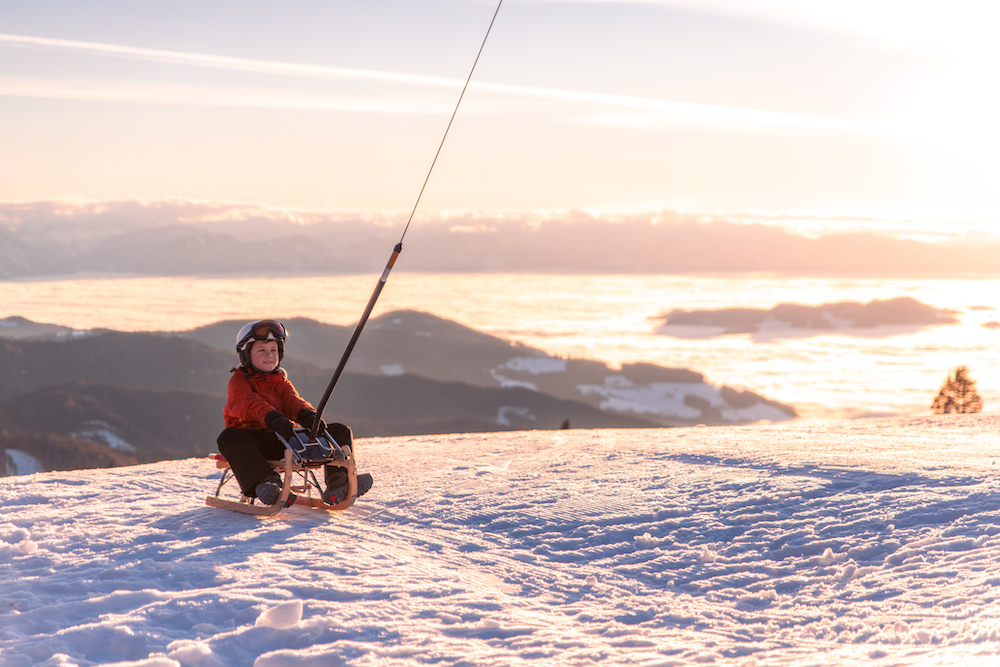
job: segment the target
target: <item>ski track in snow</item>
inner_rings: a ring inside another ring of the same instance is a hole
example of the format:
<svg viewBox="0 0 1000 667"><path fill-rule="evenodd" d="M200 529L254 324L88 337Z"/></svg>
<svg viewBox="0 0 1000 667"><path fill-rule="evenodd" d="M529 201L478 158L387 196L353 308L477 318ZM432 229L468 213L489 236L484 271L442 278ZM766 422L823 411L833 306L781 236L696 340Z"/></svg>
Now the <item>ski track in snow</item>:
<svg viewBox="0 0 1000 667"><path fill-rule="evenodd" d="M115 469L44 473L0 480L0 667L128 664L144 667L208 666L453 665L994 665L1000 661L1000 485L993 477L1000 454L1000 418L979 416L688 429L522 432L368 439L358 442L360 467L375 474L376 486L349 511L332 514L295 506L268 520L204 506L218 476L211 461L196 459Z"/></svg>

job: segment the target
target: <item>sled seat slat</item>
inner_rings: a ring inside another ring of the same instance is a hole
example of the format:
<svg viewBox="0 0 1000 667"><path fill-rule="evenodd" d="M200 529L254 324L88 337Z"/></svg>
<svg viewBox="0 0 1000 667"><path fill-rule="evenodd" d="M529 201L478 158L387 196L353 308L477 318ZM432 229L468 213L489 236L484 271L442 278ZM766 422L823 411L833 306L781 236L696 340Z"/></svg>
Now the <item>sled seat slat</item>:
<svg viewBox="0 0 1000 667"><path fill-rule="evenodd" d="M301 472L313 467L319 467L325 464L335 465L343 467L350 467L347 461L332 460L322 463L318 463L314 466L304 466L296 462L292 461L290 470L293 472ZM215 461L216 468L220 470L230 469L230 465L226 459L222 454L214 454L213 457ZM277 472L284 472L287 468L284 460L268 460L267 463Z"/></svg>

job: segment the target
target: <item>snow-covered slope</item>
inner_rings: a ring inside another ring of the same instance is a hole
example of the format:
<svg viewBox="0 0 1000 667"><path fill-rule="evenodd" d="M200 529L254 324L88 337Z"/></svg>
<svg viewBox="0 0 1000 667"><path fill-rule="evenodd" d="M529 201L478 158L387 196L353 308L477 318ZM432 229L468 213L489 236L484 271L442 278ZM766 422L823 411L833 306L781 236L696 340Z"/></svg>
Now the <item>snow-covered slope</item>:
<svg viewBox="0 0 1000 667"><path fill-rule="evenodd" d="M195 459L116 469L45 473L0 480L0 666L125 663L150 667L185 665L648 665L991 665L1000 663L1000 481L996 480L1000 419L987 417L939 417L906 421L863 421L759 427L528 432L360 440L359 460L376 478L376 487L351 510L333 515L297 507L266 521L204 506L217 474L210 461Z"/></svg>
<svg viewBox="0 0 1000 667"><path fill-rule="evenodd" d="M4 469L7 475L22 475L31 474L44 471L44 468L36 458L20 450L6 449L0 451L4 458Z"/></svg>

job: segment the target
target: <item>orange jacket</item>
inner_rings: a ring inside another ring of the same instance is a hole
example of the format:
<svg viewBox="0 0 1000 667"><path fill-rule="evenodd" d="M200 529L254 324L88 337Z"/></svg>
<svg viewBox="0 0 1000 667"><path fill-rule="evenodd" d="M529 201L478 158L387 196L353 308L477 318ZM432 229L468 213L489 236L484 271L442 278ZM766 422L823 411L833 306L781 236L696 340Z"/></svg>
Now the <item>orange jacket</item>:
<svg viewBox="0 0 1000 667"><path fill-rule="evenodd" d="M302 409L314 410L313 406L300 396L282 369L274 373L263 375L259 373L249 374L242 368L237 368L233 373L228 384L228 400L224 410L225 426L249 429L265 429L264 417L271 411L277 410L294 422Z"/></svg>

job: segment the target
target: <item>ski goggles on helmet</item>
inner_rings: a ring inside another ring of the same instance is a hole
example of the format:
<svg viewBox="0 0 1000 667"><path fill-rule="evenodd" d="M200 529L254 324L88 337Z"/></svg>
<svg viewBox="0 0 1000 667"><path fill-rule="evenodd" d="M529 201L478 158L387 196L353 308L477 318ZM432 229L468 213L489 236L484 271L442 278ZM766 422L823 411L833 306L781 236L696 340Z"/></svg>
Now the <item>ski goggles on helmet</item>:
<svg viewBox="0 0 1000 667"><path fill-rule="evenodd" d="M283 342L287 336L287 331L281 323L275 320L263 320L247 326L241 333L241 337L237 345L237 349L241 349L252 341L259 341L274 340L279 342Z"/></svg>

